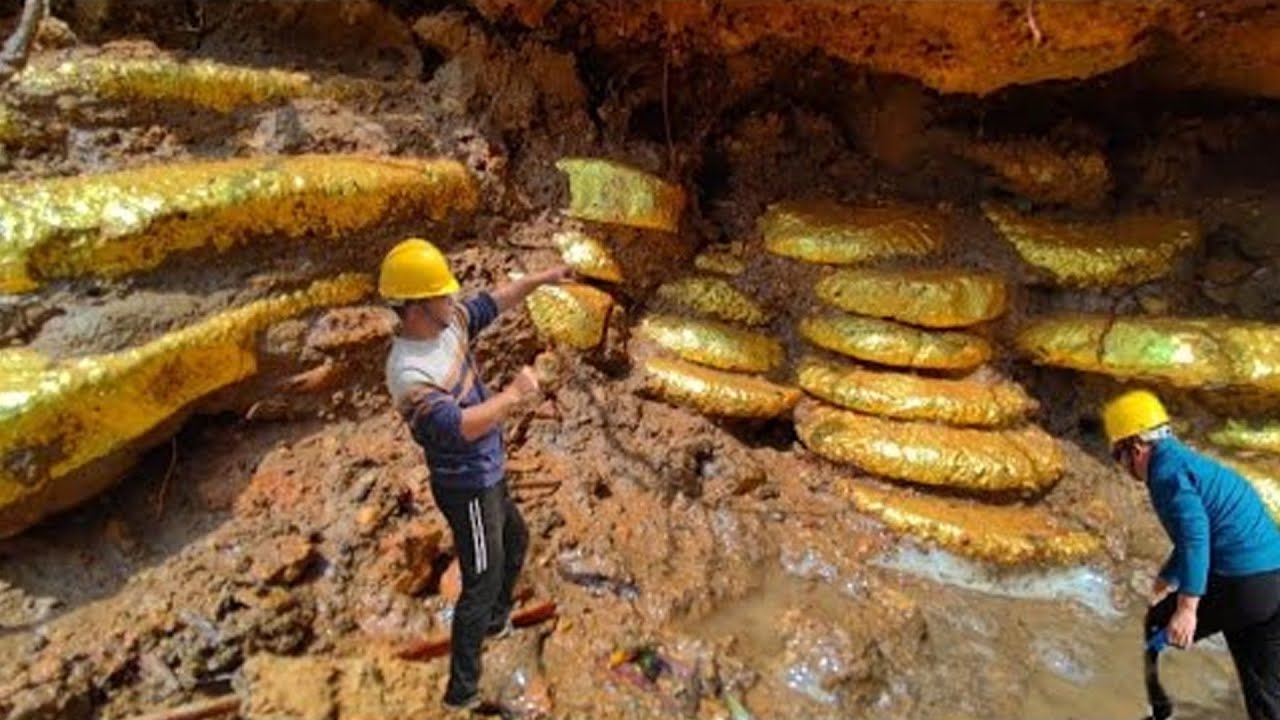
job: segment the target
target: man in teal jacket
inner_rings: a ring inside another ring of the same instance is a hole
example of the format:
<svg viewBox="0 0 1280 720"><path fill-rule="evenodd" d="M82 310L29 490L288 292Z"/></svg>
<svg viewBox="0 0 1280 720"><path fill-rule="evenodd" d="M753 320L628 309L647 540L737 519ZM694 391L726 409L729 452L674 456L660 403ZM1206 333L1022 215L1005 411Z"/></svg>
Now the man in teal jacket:
<svg viewBox="0 0 1280 720"><path fill-rule="evenodd" d="M1147 644L1147 687L1154 720L1172 717L1172 705L1160 684L1157 673L1158 646L1152 641L1159 636L1175 647L1186 648L1197 640L1220 632L1224 634L1240 679L1250 720L1280 720L1280 530L1267 512L1256 490L1242 476L1183 445L1171 432L1167 413L1157 397L1144 390L1126 392L1107 404L1102 416L1114 459L1135 478L1146 483L1153 508L1175 547L1155 581L1145 625Z"/></svg>

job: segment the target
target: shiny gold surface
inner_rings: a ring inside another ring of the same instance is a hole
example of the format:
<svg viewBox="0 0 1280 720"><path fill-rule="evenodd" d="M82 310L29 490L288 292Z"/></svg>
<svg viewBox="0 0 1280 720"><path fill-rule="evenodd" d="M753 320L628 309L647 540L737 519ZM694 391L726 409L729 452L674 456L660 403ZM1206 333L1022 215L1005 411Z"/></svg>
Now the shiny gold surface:
<svg viewBox="0 0 1280 720"><path fill-rule="evenodd" d="M797 413L797 432L802 442L812 451L833 461L852 464L873 475L925 485L977 492L1036 492L1052 487L1064 471L1064 457L1055 439L1034 426L1008 430L982 430L957 428L933 424L888 420L814 404Z"/></svg>
<svg viewBox="0 0 1280 720"><path fill-rule="evenodd" d="M1251 424L1239 421L1232 420L1208 434L1208 440L1221 447L1243 450L1267 452L1280 455L1280 422L1274 421L1261 424Z"/></svg>
<svg viewBox="0 0 1280 720"><path fill-rule="evenodd" d="M1179 255L1199 243L1200 233L1196 221L1152 214L1129 215L1103 221L1055 221L1017 213L1009 208L994 204L984 204L984 210L987 216L1027 263L1047 273L1056 283L1067 286L1092 287L1135 285L1164 276L1171 271Z"/></svg>
<svg viewBox="0 0 1280 720"><path fill-rule="evenodd" d="M554 239L565 263L580 275L613 283L623 282L623 273L607 246L597 238L576 230L558 232Z"/></svg>
<svg viewBox="0 0 1280 720"><path fill-rule="evenodd" d="M818 346L864 361L891 366L930 369L969 370L980 366L990 358L992 350L988 342L979 336L957 331L927 331L881 319L830 312L802 319L800 328L803 336Z"/></svg>
<svg viewBox="0 0 1280 720"><path fill-rule="evenodd" d="M190 327L174 331L140 347L109 354L49 362L25 349L0 351L0 366L5 372L0 384L0 536L15 533L46 515L86 499L110 484L143 448L137 444L171 418L179 416L208 394L254 375L257 370L256 339L269 325L319 307L353 303L370 293L372 280L366 275L346 275L314 283L306 289L225 311Z"/></svg>
<svg viewBox="0 0 1280 720"><path fill-rule="evenodd" d="M859 511L876 517L894 531L913 536L961 555L1006 566L1033 565L1067 565L1081 562L1099 553L1103 547L1100 538L1087 532L1067 529L1046 510L1037 507L988 505L966 500L932 496L850 480L840 480L835 486L838 492L849 499Z"/></svg>
<svg viewBox="0 0 1280 720"><path fill-rule="evenodd" d="M798 383L802 389L819 398L848 409L871 415L904 420L926 420L956 425L994 427L1008 425L1024 419L1037 408L1037 403L1018 384L1006 381L955 380L928 378L906 373L870 370L808 357L802 362L798 372Z"/></svg>
<svg viewBox="0 0 1280 720"><path fill-rule="evenodd" d="M1006 310L1007 294L1004 280L996 274L947 270L894 271L859 268L845 268L832 273L818 282L816 292L820 299L836 308L854 313L892 319L911 324L933 328L949 328L969 326L996 318Z"/></svg>
<svg viewBox="0 0 1280 720"><path fill-rule="evenodd" d="M689 361L720 369L748 372L767 372L781 365L785 357L784 349L778 341L758 333L741 329L719 322L666 315L655 315L644 318L637 331L643 337Z"/></svg>
<svg viewBox="0 0 1280 720"><path fill-rule="evenodd" d="M168 58L84 58L54 64L35 63L14 78L14 89L19 95L34 96L77 94L104 100L171 101L222 112L269 102L323 94L320 86L304 73L236 66L201 60L181 62Z"/></svg>
<svg viewBox="0 0 1280 720"><path fill-rule="evenodd" d="M745 271L745 262L739 254L724 250L708 250L694 257L694 264L696 269L706 272L732 276L736 276Z"/></svg>
<svg viewBox="0 0 1280 720"><path fill-rule="evenodd" d="M676 232L686 201L684 190L653 175L614 161L594 158L563 158L556 163L556 167L568 175L571 198L567 215L582 219L641 228Z"/></svg>
<svg viewBox="0 0 1280 720"><path fill-rule="evenodd" d="M768 322L768 316L760 305L723 278L708 276L690 276L662 284L656 291L658 297L702 315L726 321L752 325L760 325Z"/></svg>
<svg viewBox="0 0 1280 720"><path fill-rule="evenodd" d="M927 255L940 249L944 242L945 222L942 216L929 209L906 206L876 207L850 207L827 201L812 200L782 202L770 206L756 223L764 239L766 249L773 254L816 263L851 264L893 257Z"/></svg>
<svg viewBox="0 0 1280 720"><path fill-rule="evenodd" d="M422 218L443 219L449 211L472 211L479 200L475 183L462 165L449 160L410 160L358 155L302 156L180 163L108 174L17 183L0 183L0 292L29 292L50 279L88 275L113 276L154 268L174 253L203 249L222 251L258 238L286 237L340 239L384 223Z"/></svg>
<svg viewBox="0 0 1280 720"><path fill-rule="evenodd" d="M1016 343L1019 350L1039 364L1100 373L1122 378L1160 381L1179 387L1208 389L1230 387L1273 393L1280 392L1280 325L1221 319L1119 317L1114 319L1105 315L1058 315L1037 319L1019 333Z"/></svg>
<svg viewBox="0 0 1280 720"><path fill-rule="evenodd" d="M612 297L607 293L591 286L571 283L541 286L526 298L526 304L535 326L542 336L579 350L586 350L599 346L603 341L613 303Z"/></svg>
<svg viewBox="0 0 1280 720"><path fill-rule="evenodd" d="M671 403L692 408L707 415L740 418L769 418L787 413L800 399L801 393L797 389L778 385L757 377L714 370L678 360L663 358L650 358L644 363L646 391Z"/></svg>
<svg viewBox="0 0 1280 720"><path fill-rule="evenodd" d="M1087 207L1096 206L1104 200L1111 187L1111 177L1105 156L1098 150L1062 150L1042 140L966 143L959 146L961 155L988 168L1000 176L1000 185L1027 198L1046 203L1072 203Z"/></svg>

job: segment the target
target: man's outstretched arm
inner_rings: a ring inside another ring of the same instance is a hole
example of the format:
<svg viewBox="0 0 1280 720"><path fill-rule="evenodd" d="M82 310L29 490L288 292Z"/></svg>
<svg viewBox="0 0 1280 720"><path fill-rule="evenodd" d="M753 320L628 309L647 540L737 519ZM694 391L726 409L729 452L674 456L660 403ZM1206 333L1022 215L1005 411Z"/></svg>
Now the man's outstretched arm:
<svg viewBox="0 0 1280 720"><path fill-rule="evenodd" d="M548 269L527 275L495 288L489 293L497 306L499 312L503 312L522 303L527 296L539 287L545 284L561 282L569 278L572 272L567 265L559 265Z"/></svg>

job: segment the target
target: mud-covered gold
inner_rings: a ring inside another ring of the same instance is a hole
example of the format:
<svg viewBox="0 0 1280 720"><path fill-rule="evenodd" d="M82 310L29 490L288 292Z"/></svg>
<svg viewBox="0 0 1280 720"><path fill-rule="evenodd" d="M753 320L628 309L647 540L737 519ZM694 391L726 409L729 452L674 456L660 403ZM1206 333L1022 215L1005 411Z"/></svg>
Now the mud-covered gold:
<svg viewBox="0 0 1280 720"><path fill-rule="evenodd" d="M941 249L945 238L945 220L940 214L928 209L910 206L870 207L852 207L820 200L782 202L770 206L757 222L758 229L764 239L766 249L773 254L816 263L851 264L893 257L926 255Z"/></svg>
<svg viewBox="0 0 1280 720"><path fill-rule="evenodd" d="M1089 207L1098 205L1111 189L1111 176L1104 154L1097 149L1063 150L1041 140L1022 140L1018 141L965 143L957 146L961 155L988 168L997 174L1003 187L1033 200L1048 203L1069 203Z"/></svg>
<svg viewBox="0 0 1280 720"><path fill-rule="evenodd" d="M969 370L984 364L991 356L992 351L989 343L979 336L957 331L927 331L886 320L829 312L803 319L800 328L803 336L816 345L863 361L892 366L928 369Z"/></svg>
<svg viewBox="0 0 1280 720"><path fill-rule="evenodd" d="M1034 426L1008 430L977 430L923 423L889 420L814 404L797 413L797 432L803 443L812 451L833 461L852 464L873 475L920 484L976 492L1038 492L1053 486L1064 471L1064 456L1055 439Z"/></svg>
<svg viewBox="0 0 1280 720"><path fill-rule="evenodd" d="M893 419L937 421L954 425L993 427L1009 425L1023 419L1037 408L1037 403L1018 384L1003 380L954 380L929 378L907 373L870 370L808 357L801 362L798 372L798 383L802 389L819 398L851 410Z"/></svg>
<svg viewBox="0 0 1280 720"><path fill-rule="evenodd" d="M1213 443L1221 447L1243 450L1267 452L1280 455L1280 421L1254 424L1234 420L1230 420L1220 427L1210 432L1207 438Z"/></svg>
<svg viewBox="0 0 1280 720"><path fill-rule="evenodd" d="M450 160L415 160L356 155L305 156L180 163L108 174L17 183L0 183L0 292L29 292L48 280L90 275L113 276L155 268L173 253L204 249L220 251L257 239L278 237L339 239L383 223L423 218L442 219L451 211L472 211L479 199L475 183L463 166Z"/></svg>
<svg viewBox="0 0 1280 720"><path fill-rule="evenodd" d="M780 366L785 358L785 351L778 341L759 333L741 329L720 322L667 315L652 315L644 319L637 330L641 336L689 361L720 369L747 372L767 372Z"/></svg>
<svg viewBox="0 0 1280 720"><path fill-rule="evenodd" d="M1171 271L1180 254L1199 243L1200 231L1194 220L1151 214L1129 215L1103 221L1058 221L1020 214L1005 206L989 203L984 205L985 214L1027 263L1045 272L1055 283L1075 287L1097 287L1135 285L1165 276Z"/></svg>
<svg viewBox="0 0 1280 720"><path fill-rule="evenodd" d="M25 124L17 110L6 104L4 100L0 97L0 146L16 144L22 140L25 130Z"/></svg>
<svg viewBox="0 0 1280 720"><path fill-rule="evenodd" d="M931 496L896 488L874 486L869 483L845 479L836 483L837 491L852 502L859 511L876 517L894 531L915 537L968 557L1007 566L1044 565L1067 565L1081 562L1099 553L1102 548L1101 538L1090 533L1064 527L1047 510L1038 507L991 505L960 499Z"/></svg>
<svg viewBox="0 0 1280 720"><path fill-rule="evenodd" d="M714 370L679 360L655 357L645 361L645 387L648 392L671 403L691 408L707 415L740 418L768 418L782 415L790 411L800 399L801 393L798 389L779 385L758 377Z"/></svg>
<svg viewBox="0 0 1280 720"><path fill-rule="evenodd" d="M116 58L100 57L31 65L14 78L14 91L21 96L45 96L65 94L78 94L102 100L175 102L221 112L294 98L325 94L324 89L304 73L236 66L201 60L182 62L167 58Z"/></svg>
<svg viewBox="0 0 1280 720"><path fill-rule="evenodd" d="M608 293L587 285L571 283L541 286L526 298L526 304L534 324L541 335L557 343L581 350L595 348L603 342L614 300Z"/></svg>
<svg viewBox="0 0 1280 720"><path fill-rule="evenodd" d="M699 314L726 321L755 326L765 324L769 318L763 308L754 300L722 278L710 276L689 276L663 284L655 291L658 297Z"/></svg>
<svg viewBox="0 0 1280 720"><path fill-rule="evenodd" d="M580 275L613 283L623 282L623 273L608 247L598 238L576 230L566 230L557 234L554 240L565 263Z"/></svg>
<svg viewBox="0 0 1280 720"><path fill-rule="evenodd" d="M1223 319L1119 317L1114 319L1105 315L1074 314L1045 317L1031 323L1019 333L1016 343L1020 351L1039 364L1105 374L1120 378L1159 381L1179 387L1211 389L1228 387L1274 393L1280 392L1280 325Z"/></svg>
<svg viewBox="0 0 1280 720"><path fill-rule="evenodd" d="M859 268L847 268L836 271L820 280L816 287L817 297L834 307L854 313L892 319L911 324L933 328L950 328L970 326L996 318L1006 310L1007 292L1004 280L996 274L949 270L896 271Z"/></svg>
<svg viewBox="0 0 1280 720"><path fill-rule="evenodd" d="M256 338L269 325L319 307L348 304L366 297L373 287L367 275L345 275L314 283L305 289L232 309L138 347L114 353L52 362L24 349L0 351L0 445L0 535L14 534L46 515L87 499L114 481L142 450L139 441L213 392L257 373Z"/></svg>
<svg viewBox="0 0 1280 720"><path fill-rule="evenodd" d="M745 271L746 265L741 256L733 252L724 250L708 250L694 257L694 265L696 269L706 272L732 276L737 276Z"/></svg>
<svg viewBox="0 0 1280 720"><path fill-rule="evenodd" d="M555 166L568 175L571 199L567 215L582 219L641 228L675 232L678 228L687 197L681 188L658 177L621 163L603 159L568 157L558 161Z"/></svg>

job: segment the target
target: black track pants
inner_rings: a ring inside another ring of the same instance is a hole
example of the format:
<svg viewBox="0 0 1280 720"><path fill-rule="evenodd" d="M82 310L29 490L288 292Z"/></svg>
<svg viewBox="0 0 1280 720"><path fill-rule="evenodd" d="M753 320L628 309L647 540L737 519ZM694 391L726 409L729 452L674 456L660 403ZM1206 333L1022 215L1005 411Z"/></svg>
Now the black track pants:
<svg viewBox="0 0 1280 720"><path fill-rule="evenodd" d="M452 620L450 675L445 701L455 703L465 701L476 693L481 671L481 649L485 635L504 626L511 612L514 587L525 558L528 542L526 525L503 480L497 485L481 490L457 490L432 486L432 492L437 505L448 521L459 557L462 587Z"/></svg>
<svg viewBox="0 0 1280 720"><path fill-rule="evenodd" d="M1222 631L1229 648L1238 674L1250 720L1280 720L1280 570L1252 575L1235 577L1212 576L1197 609L1196 641ZM1158 678L1158 655L1148 651L1146 657L1146 680L1148 696L1155 719L1169 717L1173 707ZM1173 593L1148 610L1145 623L1145 638L1149 639L1168 624L1176 609L1177 594Z"/></svg>

